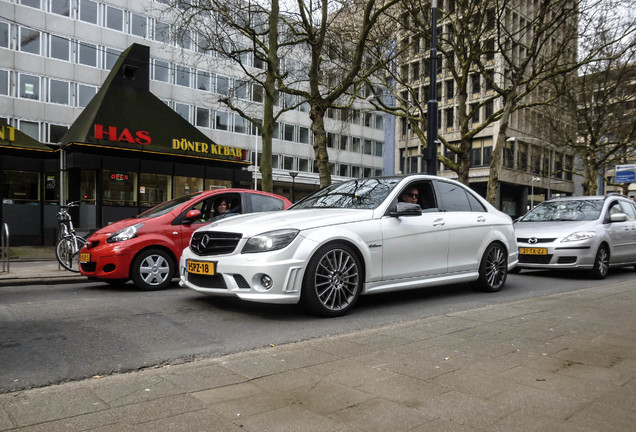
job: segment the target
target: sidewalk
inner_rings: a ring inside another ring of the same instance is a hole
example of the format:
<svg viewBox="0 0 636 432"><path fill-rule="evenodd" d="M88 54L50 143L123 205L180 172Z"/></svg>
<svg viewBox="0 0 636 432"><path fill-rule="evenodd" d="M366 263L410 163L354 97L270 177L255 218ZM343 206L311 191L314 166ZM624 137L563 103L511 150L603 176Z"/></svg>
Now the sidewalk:
<svg viewBox="0 0 636 432"><path fill-rule="evenodd" d="M78 273L71 272L65 269L57 262L54 247L45 247L39 246L31 247L25 246L23 247L13 247L9 249L9 262L4 264L4 272L2 266L0 266L0 286L13 286L31 284L56 283L81 282L88 279Z"/></svg>
<svg viewBox="0 0 636 432"><path fill-rule="evenodd" d="M310 431L471 432L475 431L634 432L636 421L636 284L632 281L443 315L385 327L179 364L0 395L0 431L250 431Z"/></svg>

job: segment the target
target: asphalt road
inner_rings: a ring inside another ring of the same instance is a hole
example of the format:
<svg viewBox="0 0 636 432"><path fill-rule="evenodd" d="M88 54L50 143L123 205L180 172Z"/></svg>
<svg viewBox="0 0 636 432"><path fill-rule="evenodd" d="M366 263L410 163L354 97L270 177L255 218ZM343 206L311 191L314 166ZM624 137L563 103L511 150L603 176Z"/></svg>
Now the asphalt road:
<svg viewBox="0 0 636 432"><path fill-rule="evenodd" d="M0 393L8 392L94 376L190 361L199 358L210 357L352 331L516 300L614 283L634 279L634 269L614 270L605 281L590 280L582 273L527 272L518 275L510 275L506 287L499 293L485 293L474 291L469 285L457 285L362 297L350 315L334 319L319 318L307 315L296 306L247 303L232 299L209 298L190 290L179 288L176 282L167 290L154 292L139 292L130 285L114 287L101 283L0 287Z"/></svg>

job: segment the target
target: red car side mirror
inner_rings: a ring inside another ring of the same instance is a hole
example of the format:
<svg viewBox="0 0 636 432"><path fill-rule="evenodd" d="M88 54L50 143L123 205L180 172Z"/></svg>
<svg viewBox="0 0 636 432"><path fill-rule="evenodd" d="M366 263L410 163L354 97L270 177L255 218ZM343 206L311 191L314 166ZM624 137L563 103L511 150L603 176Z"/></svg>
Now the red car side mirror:
<svg viewBox="0 0 636 432"><path fill-rule="evenodd" d="M187 212L186 217L183 222L183 223L187 224L192 223L195 219L199 219L201 217L201 213L199 209L194 209Z"/></svg>

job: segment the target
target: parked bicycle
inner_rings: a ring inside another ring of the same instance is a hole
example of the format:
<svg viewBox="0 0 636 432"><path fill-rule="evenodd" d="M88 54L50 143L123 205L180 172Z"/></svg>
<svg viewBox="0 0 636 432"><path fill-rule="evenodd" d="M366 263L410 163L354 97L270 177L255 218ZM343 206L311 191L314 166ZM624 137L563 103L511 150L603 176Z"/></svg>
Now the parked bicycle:
<svg viewBox="0 0 636 432"><path fill-rule="evenodd" d="M56 257L60 264L66 269L73 272L79 272L80 260L80 250L88 243L86 239L76 234L71 217L68 211L69 208L79 206L79 201L70 202L65 206L61 206L60 210L57 215L58 219L60 238L56 247Z"/></svg>

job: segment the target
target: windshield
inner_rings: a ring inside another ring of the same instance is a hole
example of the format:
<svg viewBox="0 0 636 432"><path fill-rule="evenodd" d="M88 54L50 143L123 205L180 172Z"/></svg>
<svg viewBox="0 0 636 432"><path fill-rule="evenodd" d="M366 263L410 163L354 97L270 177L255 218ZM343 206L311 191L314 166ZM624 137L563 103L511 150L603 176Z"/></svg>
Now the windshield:
<svg viewBox="0 0 636 432"><path fill-rule="evenodd" d="M330 185L305 198L296 204L290 209L323 208L375 209L382 203L393 189L403 178L398 177L388 177L384 178L374 178L358 179Z"/></svg>
<svg viewBox="0 0 636 432"><path fill-rule="evenodd" d="M166 202L152 208L136 216L136 218L151 218L161 216L171 211L182 204L194 198L203 192L199 192L193 194L182 196Z"/></svg>
<svg viewBox="0 0 636 432"><path fill-rule="evenodd" d="M564 201L544 202L540 204L524 216L519 222L538 222L561 221L591 221L599 218L603 207L603 200L568 200Z"/></svg>

